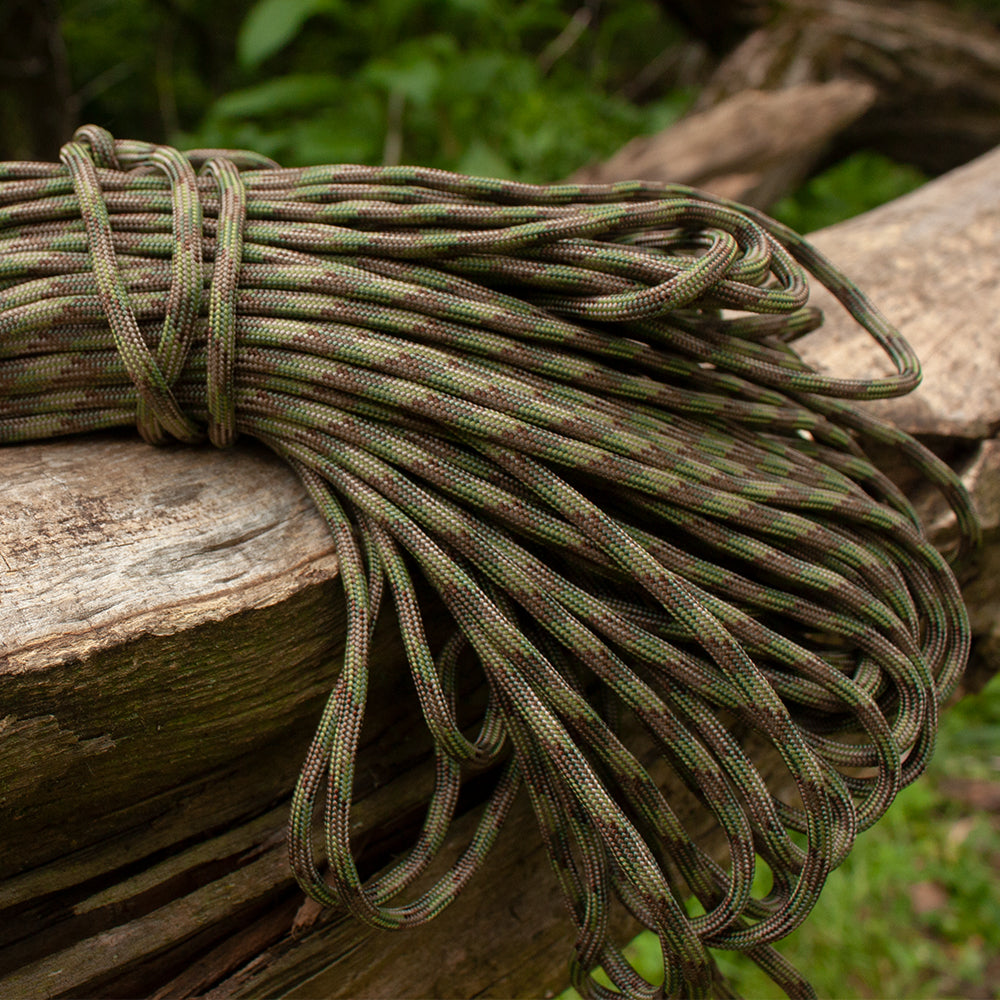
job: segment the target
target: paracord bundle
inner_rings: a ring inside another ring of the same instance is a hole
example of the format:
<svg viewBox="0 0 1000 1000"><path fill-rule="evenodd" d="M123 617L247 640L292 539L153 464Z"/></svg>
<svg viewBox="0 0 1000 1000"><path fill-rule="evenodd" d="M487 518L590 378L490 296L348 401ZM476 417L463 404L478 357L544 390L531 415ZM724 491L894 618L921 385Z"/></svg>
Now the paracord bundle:
<svg viewBox="0 0 1000 1000"><path fill-rule="evenodd" d="M292 464L330 526L349 612L344 662L301 773L288 826L291 865L305 892L381 928L413 927L443 910L482 865L522 784L526 787L578 935L571 978L584 995L612 995L591 976L598 964L626 997L730 995L708 948L744 951L791 996L811 996L809 985L771 947L809 914L828 874L928 761L939 711L966 662L970 629L950 566L925 538L910 503L865 454L870 442L892 445L948 498L967 547L978 533L965 491L949 469L916 441L846 402L905 394L920 380L912 350L857 289L802 238L756 211L677 185L536 186L412 167L326 166L287 170L246 151L192 151L121 140L88 125L64 148L60 164L0 163L0 442L10 443L136 423L147 441L258 438ZM362 883L350 847L353 764L366 703L373 622L391 603L435 751L435 786L417 842L393 867ZM821 375L797 357L790 342L820 325L803 272L823 282L887 353L896 373L863 381ZM446 843L463 776L485 769L497 777L472 838L443 878L407 894ZM640 742L694 792L729 844L721 859L698 846L637 756ZM662 986L645 982L610 939L607 920L616 899L660 937L667 976ZM456 698L471 674L486 676L488 703L474 726ZM431 592L453 621L452 637L437 643L424 627ZM753 756L762 745L781 757L785 792L769 787ZM324 793L327 871L320 871L310 844L314 810ZM774 887L755 898L754 875L763 861Z"/></svg>

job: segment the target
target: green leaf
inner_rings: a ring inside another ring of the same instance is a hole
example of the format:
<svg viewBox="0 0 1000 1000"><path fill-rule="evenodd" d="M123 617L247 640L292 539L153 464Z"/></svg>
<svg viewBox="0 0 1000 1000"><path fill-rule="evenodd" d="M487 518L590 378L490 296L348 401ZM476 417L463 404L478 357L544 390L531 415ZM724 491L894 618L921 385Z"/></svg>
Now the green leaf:
<svg viewBox="0 0 1000 1000"><path fill-rule="evenodd" d="M475 176L483 176L507 178L515 178L515 173L507 161L481 138L474 138L467 146L457 164L457 171Z"/></svg>
<svg viewBox="0 0 1000 1000"><path fill-rule="evenodd" d="M429 107L439 98L441 88L458 55L458 46L453 38L442 32L406 41L383 56L373 58L360 74L361 78L388 93L398 93L405 97L408 103L420 107Z"/></svg>
<svg viewBox="0 0 1000 1000"><path fill-rule="evenodd" d="M300 111L320 106L325 107L337 101L344 93L344 83L340 78L331 74L297 74L276 78L257 85L228 93L216 101L212 109L212 117L218 119L251 118Z"/></svg>
<svg viewBox="0 0 1000 1000"><path fill-rule="evenodd" d="M330 0L260 0L251 9L240 28L237 40L237 52L240 63L247 68L254 68L288 44L300 31L307 20L317 13L336 9L341 5Z"/></svg>
<svg viewBox="0 0 1000 1000"><path fill-rule="evenodd" d="M400 94L413 104L420 107L428 107L433 101L440 84L442 76L441 69L433 60L428 58L393 65L387 61L372 62L364 74L364 79L387 92Z"/></svg>

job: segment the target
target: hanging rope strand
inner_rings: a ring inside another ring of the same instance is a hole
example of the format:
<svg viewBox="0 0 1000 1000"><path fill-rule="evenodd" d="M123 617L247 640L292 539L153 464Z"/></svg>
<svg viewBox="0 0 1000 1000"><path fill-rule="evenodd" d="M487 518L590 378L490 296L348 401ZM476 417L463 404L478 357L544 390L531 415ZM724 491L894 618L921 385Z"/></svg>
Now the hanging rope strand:
<svg viewBox="0 0 1000 1000"><path fill-rule="evenodd" d="M349 611L346 657L302 769L289 824L290 863L305 892L381 928L411 927L440 913L483 864L523 783L578 935L570 977L585 996L731 996L709 949L741 950L791 996L811 996L809 985L771 947L808 916L828 874L928 761L940 705L956 685L969 651L969 625L950 566L925 538L910 503L864 452L869 441L892 445L953 507L964 551L978 541L978 525L961 482L931 451L851 403L903 394L920 381L916 355L866 297L801 237L758 212L678 185L538 186L411 167L326 166L289 170L247 151L178 151L114 138L90 125L63 149L62 164L0 163L0 442L10 443L136 423L146 439L231 444L240 433L261 440L292 464L332 530ZM363 881L350 837L355 754L367 703L371 634L382 603L391 604L434 747L434 785L417 841L390 869ZM883 350L895 371L865 379L819 374L790 345L822 320L808 303L807 273L831 290ZM418 880L446 849L463 775L473 768L496 776L470 841L429 888ZM624 905L660 938L667 975L662 986L642 980L608 936L613 906ZM672 809L647 765L658 758L698 796L729 848L725 862L707 852ZM478 673L488 688L483 716L472 725L458 695ZM770 748L786 778L769 780L742 739ZM313 851L313 816L325 796L326 870ZM449 616L455 630L442 646L423 622L428 615ZM773 874L770 893L756 898L753 880L761 859ZM613 981L613 993L591 976L599 964Z"/></svg>

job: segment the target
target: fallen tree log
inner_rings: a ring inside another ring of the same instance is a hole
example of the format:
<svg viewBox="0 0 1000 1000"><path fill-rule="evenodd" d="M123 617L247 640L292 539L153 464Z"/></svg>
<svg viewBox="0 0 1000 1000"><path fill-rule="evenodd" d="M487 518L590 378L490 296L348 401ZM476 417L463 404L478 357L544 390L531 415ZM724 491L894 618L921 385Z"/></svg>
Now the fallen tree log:
<svg viewBox="0 0 1000 1000"><path fill-rule="evenodd" d="M796 188L814 171L862 149L876 151L935 175L962 165L1000 142L1000 31L984 16L931 2L896 3L865 0L798 0L776 3L765 0L733 0L710 6L688 0L663 0L663 5L692 35L687 57L671 50L663 54L663 65L697 62L699 69L684 85L698 84L700 94L690 113L662 133L634 138L608 161L583 166L572 177L580 182L601 182L629 177L688 184L765 209ZM677 86L678 77L663 73L660 86ZM640 91L647 97L658 89L647 82Z"/></svg>
<svg viewBox="0 0 1000 1000"><path fill-rule="evenodd" d="M625 178L688 184L740 202L765 208L800 184L826 152L832 139L861 117L875 100L875 88L863 82L843 80L820 84L808 84L776 92L748 89L706 110L689 115L659 134L634 138L607 161L583 167L574 173L571 180L582 183L604 183Z"/></svg>
<svg viewBox="0 0 1000 1000"><path fill-rule="evenodd" d="M455 905L426 927L388 936L304 904L287 872L283 839L288 796L343 646L341 594L325 528L289 470L261 451L242 446L237 454L180 448L155 451L133 439L109 436L4 449L0 655L3 689L0 766L0 992L5 996L535 996L564 984L570 931L528 807L522 801L483 874ZM995 330L1000 284L977 269L999 259L1000 207L993 196L1000 151L913 194L896 215L873 214L820 235L820 243L838 254L878 301L921 298L927 273L950 272L920 314L927 328ZM377 867L412 837L431 778L425 740L406 699L393 696L405 679L395 635L383 628L373 710L358 765L357 825L365 865ZM985 518L988 544L966 582L981 671L998 669L996 568L1000 557L995 401L987 363L960 367L967 345L952 335L936 345L984 392L962 396L968 408L931 432L933 442L965 472ZM955 226L957 206L972 206L974 225ZM683 819L698 815L690 799L677 809ZM933 377L916 398L928 403ZM923 334L904 325L921 350ZM681 786L667 785L679 803ZM946 518L935 529L946 539Z"/></svg>
<svg viewBox="0 0 1000 1000"><path fill-rule="evenodd" d="M1000 334L995 311L1000 303L996 259L1000 229L1000 204L996 192L1000 150L995 150L906 196L812 235L816 245L849 274L855 275L871 290L881 309L899 326L920 357L924 374L921 388L906 397L864 404L931 445L963 474L975 497L986 540L965 592L976 637L965 685L975 691L1000 668L1000 395ZM796 347L815 367L850 374L871 371L881 363L880 352L853 324L826 289L815 288L810 298L828 317L820 331L801 340ZM942 514L935 527L939 541L945 541L953 524ZM897 468L897 477L906 484L906 471ZM892 455L884 457L891 468Z"/></svg>
<svg viewBox="0 0 1000 1000"><path fill-rule="evenodd" d="M929 0L780 0L731 0L709 6L694 0L662 0L662 4L720 59L704 81L694 112L703 112L749 89L777 92L811 83L847 80L872 85L877 95L867 112L839 134L829 153L834 161L860 149L873 149L901 162L916 165L932 175L951 170L1000 144L1000 30L983 13Z"/></svg>

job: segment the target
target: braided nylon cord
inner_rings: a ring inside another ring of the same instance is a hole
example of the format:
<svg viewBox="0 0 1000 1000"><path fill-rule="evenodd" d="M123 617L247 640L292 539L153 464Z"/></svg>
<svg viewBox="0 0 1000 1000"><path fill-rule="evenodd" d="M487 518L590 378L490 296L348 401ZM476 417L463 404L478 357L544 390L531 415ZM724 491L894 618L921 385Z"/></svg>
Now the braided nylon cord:
<svg viewBox="0 0 1000 1000"><path fill-rule="evenodd" d="M732 996L708 949L741 950L791 996L812 996L811 988L771 947L807 917L829 873L929 760L940 704L956 686L970 647L967 617L949 564L926 540L909 502L865 454L866 442L894 446L953 506L965 548L978 540L968 496L949 468L913 439L849 403L910 392L921 376L914 352L862 294L801 237L753 210L677 185L536 186L412 167L325 166L286 170L250 152L207 150L184 154L86 127L64 148L60 164L0 163L0 442L10 443L136 423L145 439L231 443L239 433L260 439L292 464L332 531L347 603L346 655L301 772L288 824L291 867L306 893L380 928L413 927L446 908L485 861L519 789L525 785L577 933L572 982L585 996ZM350 845L353 768L365 711L374 619L391 603L435 751L435 786L416 844L390 868L363 882ZM829 289L884 350L895 372L866 380L820 375L789 346L822 321L807 299L806 271ZM701 801L729 845L723 862L703 851L639 759L635 731ZM428 887L426 872L447 841L463 777L478 770L495 776L493 790L459 859ZM626 961L607 930L617 900L660 937L667 975L662 985L647 983ZM783 797L760 773L743 735L781 755ZM487 679L487 706L474 726L458 700L471 675ZM433 591L455 628L443 645L424 629ZM326 871L311 848L314 813L325 795ZM768 865L774 887L755 897L754 872ZM591 976L600 964L615 987L610 991Z"/></svg>

